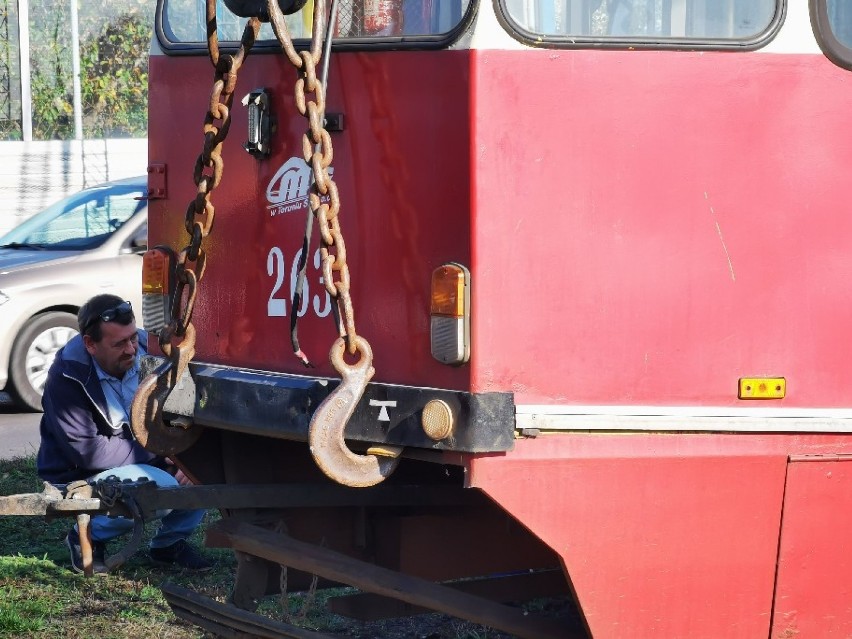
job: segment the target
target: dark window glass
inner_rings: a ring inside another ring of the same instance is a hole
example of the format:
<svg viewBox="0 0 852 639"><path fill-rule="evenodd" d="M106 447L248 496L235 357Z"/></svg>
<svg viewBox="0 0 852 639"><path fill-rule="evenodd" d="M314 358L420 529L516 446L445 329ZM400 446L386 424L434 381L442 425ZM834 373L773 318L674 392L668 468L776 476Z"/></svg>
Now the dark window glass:
<svg viewBox="0 0 852 639"><path fill-rule="evenodd" d="M467 10L470 0L341 0L336 34L338 38L366 38L434 36L449 33L458 26ZM197 0L165 0L162 18L163 31L170 43L190 44L206 42L205 11L204 3ZM246 21L230 13L220 0L217 4L217 23L220 41L239 41ZM308 2L307 9L285 17L291 35L294 39L309 38L311 34L312 12ZM259 40L276 40L270 24L264 24L261 29Z"/></svg>

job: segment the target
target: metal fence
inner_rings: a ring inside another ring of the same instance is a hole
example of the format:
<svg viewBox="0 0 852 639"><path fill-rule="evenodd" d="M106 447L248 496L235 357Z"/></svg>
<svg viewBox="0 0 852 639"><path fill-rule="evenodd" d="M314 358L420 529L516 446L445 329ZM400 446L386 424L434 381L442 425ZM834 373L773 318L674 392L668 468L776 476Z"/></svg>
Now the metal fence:
<svg viewBox="0 0 852 639"><path fill-rule="evenodd" d="M147 129L147 88L148 56L153 20L154 0L100 0L84 2L76 0L0 0L0 140L58 140L127 137L145 137Z"/></svg>

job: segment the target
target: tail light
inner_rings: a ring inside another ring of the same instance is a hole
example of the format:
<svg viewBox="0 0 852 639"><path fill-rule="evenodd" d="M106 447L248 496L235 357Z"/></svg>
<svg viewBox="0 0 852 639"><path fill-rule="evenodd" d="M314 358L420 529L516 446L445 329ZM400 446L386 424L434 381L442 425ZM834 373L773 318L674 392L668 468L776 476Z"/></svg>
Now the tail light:
<svg viewBox="0 0 852 639"><path fill-rule="evenodd" d="M450 365L460 365L468 361L470 356L470 273L464 266L454 263L448 263L432 272L431 289L431 351L434 358L442 363Z"/></svg>
<svg viewBox="0 0 852 639"><path fill-rule="evenodd" d="M171 316L171 300L174 290L175 276L174 278L176 260L175 253L168 247L158 246L147 251L143 257L142 288L142 311L143 327L152 334L157 334L169 323Z"/></svg>

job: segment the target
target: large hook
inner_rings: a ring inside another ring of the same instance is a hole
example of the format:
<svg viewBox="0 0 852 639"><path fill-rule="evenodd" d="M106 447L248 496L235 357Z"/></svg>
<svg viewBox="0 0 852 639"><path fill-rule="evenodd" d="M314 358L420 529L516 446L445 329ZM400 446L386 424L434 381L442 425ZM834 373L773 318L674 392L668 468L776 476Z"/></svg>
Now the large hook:
<svg viewBox="0 0 852 639"><path fill-rule="evenodd" d="M168 395L174 389L194 354L195 334L194 326L190 323L186 328L184 339L177 345L168 345L164 352L170 358L159 366L141 382L134 397L131 408L131 427L135 437L146 449L162 456L170 456L186 450L197 441L203 429L200 425L184 420L174 420L170 423L166 423L163 418L163 410Z"/></svg>
<svg viewBox="0 0 852 639"><path fill-rule="evenodd" d="M346 445L344 439L344 430L375 371L372 365L372 349L364 338L356 336L354 342L360 354L360 360L354 365L347 364L343 358L346 345L344 338L338 338L333 345L330 354L331 363L342 378L341 384L321 403L313 415L309 427L309 442L312 455L319 468L330 478L341 484L352 487L368 487L378 484L394 471L399 462L398 458L354 454Z"/></svg>

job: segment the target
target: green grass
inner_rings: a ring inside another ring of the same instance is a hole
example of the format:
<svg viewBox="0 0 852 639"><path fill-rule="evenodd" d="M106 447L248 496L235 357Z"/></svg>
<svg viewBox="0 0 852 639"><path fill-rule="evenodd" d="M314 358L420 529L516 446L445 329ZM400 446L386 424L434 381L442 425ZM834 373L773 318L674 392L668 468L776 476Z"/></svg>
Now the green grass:
<svg viewBox="0 0 852 639"><path fill-rule="evenodd" d="M221 600L226 598L232 583L234 562L230 551L204 550L218 562L215 570L201 575L163 569L147 562L141 552L114 573L89 579L72 572L63 540L74 520L66 517L49 521L41 517L0 517L0 638L27 637L42 639L136 639L142 637L156 637L164 639L199 639L207 636L201 630L176 619L160 593L159 584L167 580L189 587ZM43 485L36 475L34 457L0 461L0 495L6 495L41 491ZM192 543L203 545L200 530ZM147 533L149 537L157 525L149 525ZM108 548L111 553L117 550L117 546Z"/></svg>
<svg viewBox="0 0 852 639"><path fill-rule="evenodd" d="M200 574L163 569L146 561L142 551L113 573L87 578L72 572L64 539L74 518L47 520L40 517L0 516L0 638L69 639L207 639L210 635L176 618L162 596L159 585L168 580L221 601L226 601L232 587L235 562L231 551L206 549L204 553L216 560L216 569ZM288 594L285 607L278 596L267 597L261 602L259 613L310 629L362 639L404 639L425 637L429 639L504 639L507 635L442 615L431 615L380 622L360 623L328 612L324 606L328 597L354 591L340 588L313 593ZM34 457L0 461L0 495L42 492L42 483L37 477ZM199 547L203 547L203 532L201 528L190 541ZM146 534L150 537L157 525L147 526ZM208 515L209 521L219 517L212 510ZM107 552L116 552L119 546L110 546Z"/></svg>

